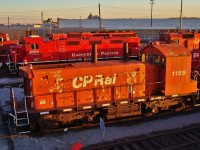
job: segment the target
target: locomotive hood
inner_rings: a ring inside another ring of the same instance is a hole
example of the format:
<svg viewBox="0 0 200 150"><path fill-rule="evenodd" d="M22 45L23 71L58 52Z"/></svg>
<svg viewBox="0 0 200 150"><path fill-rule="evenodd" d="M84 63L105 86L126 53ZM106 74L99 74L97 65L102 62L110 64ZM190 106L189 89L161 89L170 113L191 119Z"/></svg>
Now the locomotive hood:
<svg viewBox="0 0 200 150"><path fill-rule="evenodd" d="M158 44L157 42L157 44L150 46L146 47L143 49L143 53L146 53L147 51L152 53L156 53L155 49L156 51L157 49L157 52L161 54L165 57L170 57L185 56L191 56L191 54L189 50L188 50L184 47L177 44Z"/></svg>

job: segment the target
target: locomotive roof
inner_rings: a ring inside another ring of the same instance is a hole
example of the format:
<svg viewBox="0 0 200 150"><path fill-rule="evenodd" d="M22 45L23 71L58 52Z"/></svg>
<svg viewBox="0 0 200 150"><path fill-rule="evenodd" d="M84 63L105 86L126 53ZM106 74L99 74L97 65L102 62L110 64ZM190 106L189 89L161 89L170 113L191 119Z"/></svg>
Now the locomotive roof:
<svg viewBox="0 0 200 150"><path fill-rule="evenodd" d="M33 70L51 69L56 68L54 69L61 68L82 68L86 67L84 68L96 67L109 66L113 66L127 64L125 65L132 64L134 62L135 64L140 63L142 62L136 61L127 61L119 60L121 61L117 60L113 60L111 61L100 61L97 63L86 62L76 63L70 63L54 64L38 65L32 66ZM30 70L30 66L21 66L23 67L19 67L21 72L27 72L27 74Z"/></svg>
<svg viewBox="0 0 200 150"><path fill-rule="evenodd" d="M148 52L155 53L159 52L160 53L166 57L171 57L186 56L191 56L191 54L189 50L183 46L176 44L159 44L155 45L149 46L143 49L143 52Z"/></svg>

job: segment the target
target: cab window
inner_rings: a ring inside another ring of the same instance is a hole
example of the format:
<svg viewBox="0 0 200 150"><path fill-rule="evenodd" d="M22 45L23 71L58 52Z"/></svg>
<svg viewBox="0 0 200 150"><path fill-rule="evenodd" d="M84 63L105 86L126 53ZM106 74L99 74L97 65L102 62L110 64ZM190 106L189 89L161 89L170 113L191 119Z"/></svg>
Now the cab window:
<svg viewBox="0 0 200 150"><path fill-rule="evenodd" d="M179 39L175 39L170 42L173 43L178 44L179 43Z"/></svg>
<svg viewBox="0 0 200 150"><path fill-rule="evenodd" d="M3 42L3 38L1 36L0 38L0 42Z"/></svg>
<svg viewBox="0 0 200 150"><path fill-rule="evenodd" d="M160 55L156 54L147 54L146 57L146 61L152 63L156 64L160 64L161 62L161 60L159 59L161 59Z"/></svg>
<svg viewBox="0 0 200 150"><path fill-rule="evenodd" d="M161 61L161 67L164 68L165 68L166 64L166 62L165 58L162 58Z"/></svg>
<svg viewBox="0 0 200 150"><path fill-rule="evenodd" d="M39 49L39 45L37 44L31 44L30 46L31 50L38 50Z"/></svg>

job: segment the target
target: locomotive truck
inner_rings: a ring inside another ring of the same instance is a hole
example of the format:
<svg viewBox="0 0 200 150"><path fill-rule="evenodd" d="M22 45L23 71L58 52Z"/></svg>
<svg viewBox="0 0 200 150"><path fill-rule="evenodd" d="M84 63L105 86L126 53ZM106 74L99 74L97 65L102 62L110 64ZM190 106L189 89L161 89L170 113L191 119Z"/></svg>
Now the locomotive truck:
<svg viewBox="0 0 200 150"><path fill-rule="evenodd" d="M156 44L145 47L142 51L142 61L135 61L128 59L128 49L127 42L124 46L123 60L97 61L97 50L95 44L93 47L94 56L91 62L68 63L56 64L29 65L20 67L20 74L24 79L24 98L21 100L15 98L12 88L11 89L11 101L13 104L13 108L9 115L13 126L17 128L19 132L40 131L57 128L61 126L67 126L79 123L91 123L99 121L99 116L105 120L120 119L118 118L157 113L166 110L178 111L187 108L193 107L198 103L197 98L197 81L191 79L191 53L185 47L174 44Z"/></svg>

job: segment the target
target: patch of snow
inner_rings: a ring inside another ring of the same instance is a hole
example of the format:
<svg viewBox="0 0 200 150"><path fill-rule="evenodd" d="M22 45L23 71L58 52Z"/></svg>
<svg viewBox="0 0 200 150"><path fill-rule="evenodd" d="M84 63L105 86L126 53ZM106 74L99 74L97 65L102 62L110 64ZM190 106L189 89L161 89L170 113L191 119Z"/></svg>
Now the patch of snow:
<svg viewBox="0 0 200 150"><path fill-rule="evenodd" d="M23 78L19 77L15 77L17 78L0 78L0 84L8 84L21 83L23 82Z"/></svg>
<svg viewBox="0 0 200 150"><path fill-rule="evenodd" d="M27 150L25 149L33 150L37 149L44 150L49 149L47 150L64 149L70 149L75 143L79 142L84 146L85 146L102 142L102 134L100 128L95 128L93 129L89 129L82 131L72 131L68 130L67 132L63 132L62 134L58 135L45 136L40 138L32 137L21 138L17 138L13 139L14 145L15 150ZM194 123L200 123L200 113L194 113L192 114L170 118L161 120L149 121L144 123L136 124L132 126L120 127L106 127L104 140L109 141L130 136L136 136L146 134L157 131L162 131L177 128L181 128L185 126L187 126Z"/></svg>
<svg viewBox="0 0 200 150"><path fill-rule="evenodd" d="M0 88L0 105L1 107L4 106L6 101L10 100L10 88L9 87L7 88ZM22 99L24 96L24 90L21 88L13 88L14 93L14 97L18 100L22 100Z"/></svg>

